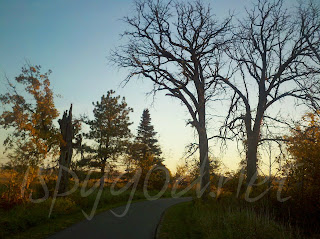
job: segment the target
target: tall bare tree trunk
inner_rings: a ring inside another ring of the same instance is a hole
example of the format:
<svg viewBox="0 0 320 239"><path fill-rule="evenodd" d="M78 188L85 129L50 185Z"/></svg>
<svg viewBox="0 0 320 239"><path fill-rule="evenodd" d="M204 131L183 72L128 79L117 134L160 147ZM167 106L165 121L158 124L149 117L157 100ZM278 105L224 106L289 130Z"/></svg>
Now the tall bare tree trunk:
<svg viewBox="0 0 320 239"><path fill-rule="evenodd" d="M200 129L199 136L199 141L200 161L200 176L201 178L200 187L202 191L206 186L203 196L206 197L210 191L210 174L209 167L208 148L208 141L206 132L205 127L204 129Z"/></svg>
<svg viewBox="0 0 320 239"><path fill-rule="evenodd" d="M209 168L208 147L208 141L206 128L205 117L205 107L204 94L200 94L199 101L200 102L199 107L199 124L198 129L199 141L200 163L200 175L201 179L200 186L201 190L204 190L203 197L204 198L205 198L209 195L210 189L210 173Z"/></svg>
<svg viewBox="0 0 320 239"><path fill-rule="evenodd" d="M249 184L251 179L256 176L257 176L257 158L258 146L260 138L261 125L263 117L265 104L265 99L264 97L260 97L257 113L254 124L253 130L249 129L249 127L247 127L247 139L247 184Z"/></svg>
<svg viewBox="0 0 320 239"><path fill-rule="evenodd" d="M252 132L248 134L247 139L247 156L246 154L247 160L247 184L249 184L249 183L252 178L256 174L257 168L257 153L258 143L259 139L256 132Z"/></svg>
<svg viewBox="0 0 320 239"><path fill-rule="evenodd" d="M73 135L72 114L72 104L71 104L69 112L67 111L64 112L62 119L59 120L60 129L63 140L60 145L60 154L59 163L61 172L61 176L59 188L59 193L65 193L68 188L69 177L69 173L65 170L61 170L61 166L63 166L69 169L70 167L73 151L73 147L72 143Z"/></svg>

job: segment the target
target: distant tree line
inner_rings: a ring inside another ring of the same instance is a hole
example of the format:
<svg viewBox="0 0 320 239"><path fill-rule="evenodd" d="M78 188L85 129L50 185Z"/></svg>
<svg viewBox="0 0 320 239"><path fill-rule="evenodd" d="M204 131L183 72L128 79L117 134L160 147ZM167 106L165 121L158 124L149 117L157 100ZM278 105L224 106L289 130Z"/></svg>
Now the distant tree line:
<svg viewBox="0 0 320 239"><path fill-rule="evenodd" d="M109 90L106 95L102 96L100 101L93 102L93 120L84 115L78 119L74 118L72 112L72 104L69 111L65 111L62 118L58 120L60 128L56 127L55 120L60 116L54 105L54 99L49 77L50 72L42 74L41 67L28 64L22 68L22 73L12 82L7 78L8 92L0 96L0 100L4 107L1 116L0 125L5 129L10 130L4 142L5 149L8 154L9 160L4 167L19 170L23 174L29 166L34 169L41 168L46 168L46 163L49 162L66 168L60 171L60 193L68 190L68 179L71 175L65 170L71 168L79 171L100 169L101 173L99 177L103 176L107 170L112 171L119 165L131 165L131 172L137 167L142 167L144 174L155 164L163 165L162 153L151 120L149 109L144 109L135 138L128 127L132 124L128 115L134 110L127 105L124 97L116 96L114 90ZM83 124L89 125L89 132L83 132Z"/></svg>

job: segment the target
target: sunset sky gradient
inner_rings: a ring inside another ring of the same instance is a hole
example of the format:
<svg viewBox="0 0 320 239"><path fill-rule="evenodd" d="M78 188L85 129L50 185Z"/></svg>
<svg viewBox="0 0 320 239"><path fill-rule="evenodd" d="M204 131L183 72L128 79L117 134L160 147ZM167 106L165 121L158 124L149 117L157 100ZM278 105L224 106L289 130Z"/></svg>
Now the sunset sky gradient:
<svg viewBox="0 0 320 239"><path fill-rule="evenodd" d="M54 93L63 96L55 99L56 105L60 113L69 108L70 103L74 103L74 113L77 117L81 114L92 115L92 102L97 100L110 89L114 89L118 95L125 96L128 105L135 110L130 117L134 123L131 128L134 134L144 108L149 108L153 124L158 134L159 141L164 153L165 163L170 169L174 171L176 164L180 162L186 145L197 140L192 129L186 125L186 121L189 117L185 108L175 99L170 98L161 93L154 98L146 95L152 88L151 83L142 79L130 82L123 89L120 85L127 72L123 70L119 70L107 61L110 51L121 43L120 35L127 27L120 19L124 16L132 13L133 1L125 0L83 1L74 0L40 1L19 1L13 0L7 1L1 0L0 5L0 93L5 93L5 84L4 75L12 79L19 74L23 65L28 61L32 64L41 65L44 72L50 68L53 72L50 78ZM230 12L234 12L235 16L243 14L244 6L251 2L247 0L209 0L213 11L220 20ZM229 168L234 170L238 168L239 157L233 143L221 155L219 145L213 147L213 154L223 159L224 164ZM0 129L0 151L3 150L2 143L6 132ZM222 105L213 107L212 114L219 114ZM6 160L5 155L0 154L0 163ZM209 122L209 128L214 128L215 122Z"/></svg>

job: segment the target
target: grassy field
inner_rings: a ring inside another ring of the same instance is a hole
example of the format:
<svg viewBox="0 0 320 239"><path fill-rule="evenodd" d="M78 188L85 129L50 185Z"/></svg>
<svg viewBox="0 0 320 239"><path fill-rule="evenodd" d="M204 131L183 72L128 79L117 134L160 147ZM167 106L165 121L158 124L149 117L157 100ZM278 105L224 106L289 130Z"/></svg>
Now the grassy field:
<svg viewBox="0 0 320 239"><path fill-rule="evenodd" d="M0 238L44 238L76 223L82 220L86 219L82 211L89 215L94 207L98 192L96 188L92 193L87 196L82 196L81 191L85 186L86 192L93 187L97 180L90 180L87 187L80 183L80 187L76 191L69 195L64 197L57 197L51 214L49 218L50 209L53 201L52 197L56 182L56 178L48 178L46 184L49 189L49 193L50 197L41 203L31 203L28 199L22 200L18 197L21 194L20 181L17 180L16 184L11 183L12 175L7 171L0 171ZM132 190L132 186L118 195L112 195L110 191L111 182L106 182L105 186L101 195L96 212L97 213L127 204ZM41 184L34 183L32 186L32 198L41 198L45 196ZM146 199L142 189L137 189L134 193L133 202L141 201ZM127 183L121 181L115 185L115 191L120 192ZM154 196L158 194L160 190L148 189L149 196ZM7 193L8 192L15 196L20 200L8 200ZM171 197L171 192L169 188L161 197ZM13 186L11 190L9 186Z"/></svg>
<svg viewBox="0 0 320 239"><path fill-rule="evenodd" d="M279 224L269 215L259 214L249 207L241 206L236 202L232 200L227 199L219 201L213 200L207 203L202 203L198 201L179 204L172 207L166 212L160 226L158 235L157 236L158 239L185 239L189 238L214 239L272 239L281 239L302 238L293 229L288 226Z"/></svg>

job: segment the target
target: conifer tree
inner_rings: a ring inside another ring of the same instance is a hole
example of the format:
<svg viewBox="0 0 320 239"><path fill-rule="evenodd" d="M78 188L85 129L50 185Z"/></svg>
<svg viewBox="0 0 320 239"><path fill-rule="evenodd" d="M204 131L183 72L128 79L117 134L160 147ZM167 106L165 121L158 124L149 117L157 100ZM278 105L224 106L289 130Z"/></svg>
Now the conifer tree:
<svg viewBox="0 0 320 239"><path fill-rule="evenodd" d="M144 109L139 126L137 131L136 142L138 143L139 147L135 147L138 152L136 152L136 157L137 155L139 161L139 159L146 159L148 156L153 155L153 163L160 164L163 160L161 157L162 152L159 145L158 146L158 141L156 137L157 133L156 131L155 133L154 127L151 123L151 119L150 114L148 109Z"/></svg>
<svg viewBox="0 0 320 239"><path fill-rule="evenodd" d="M88 139L92 140L96 143L91 146L86 146L86 151L90 154L86 156L86 160L90 161L90 165L94 167L99 167L104 175L106 165L110 159L114 159L125 152L128 141L131 136L129 126L132 124L129 120L129 113L133 111L132 108L128 107L124 97L120 101L120 96L114 96L114 90L108 91L106 97L104 94L101 98L101 102L93 103L94 107L93 113L95 118L86 122L90 127L90 131L87 135Z"/></svg>

